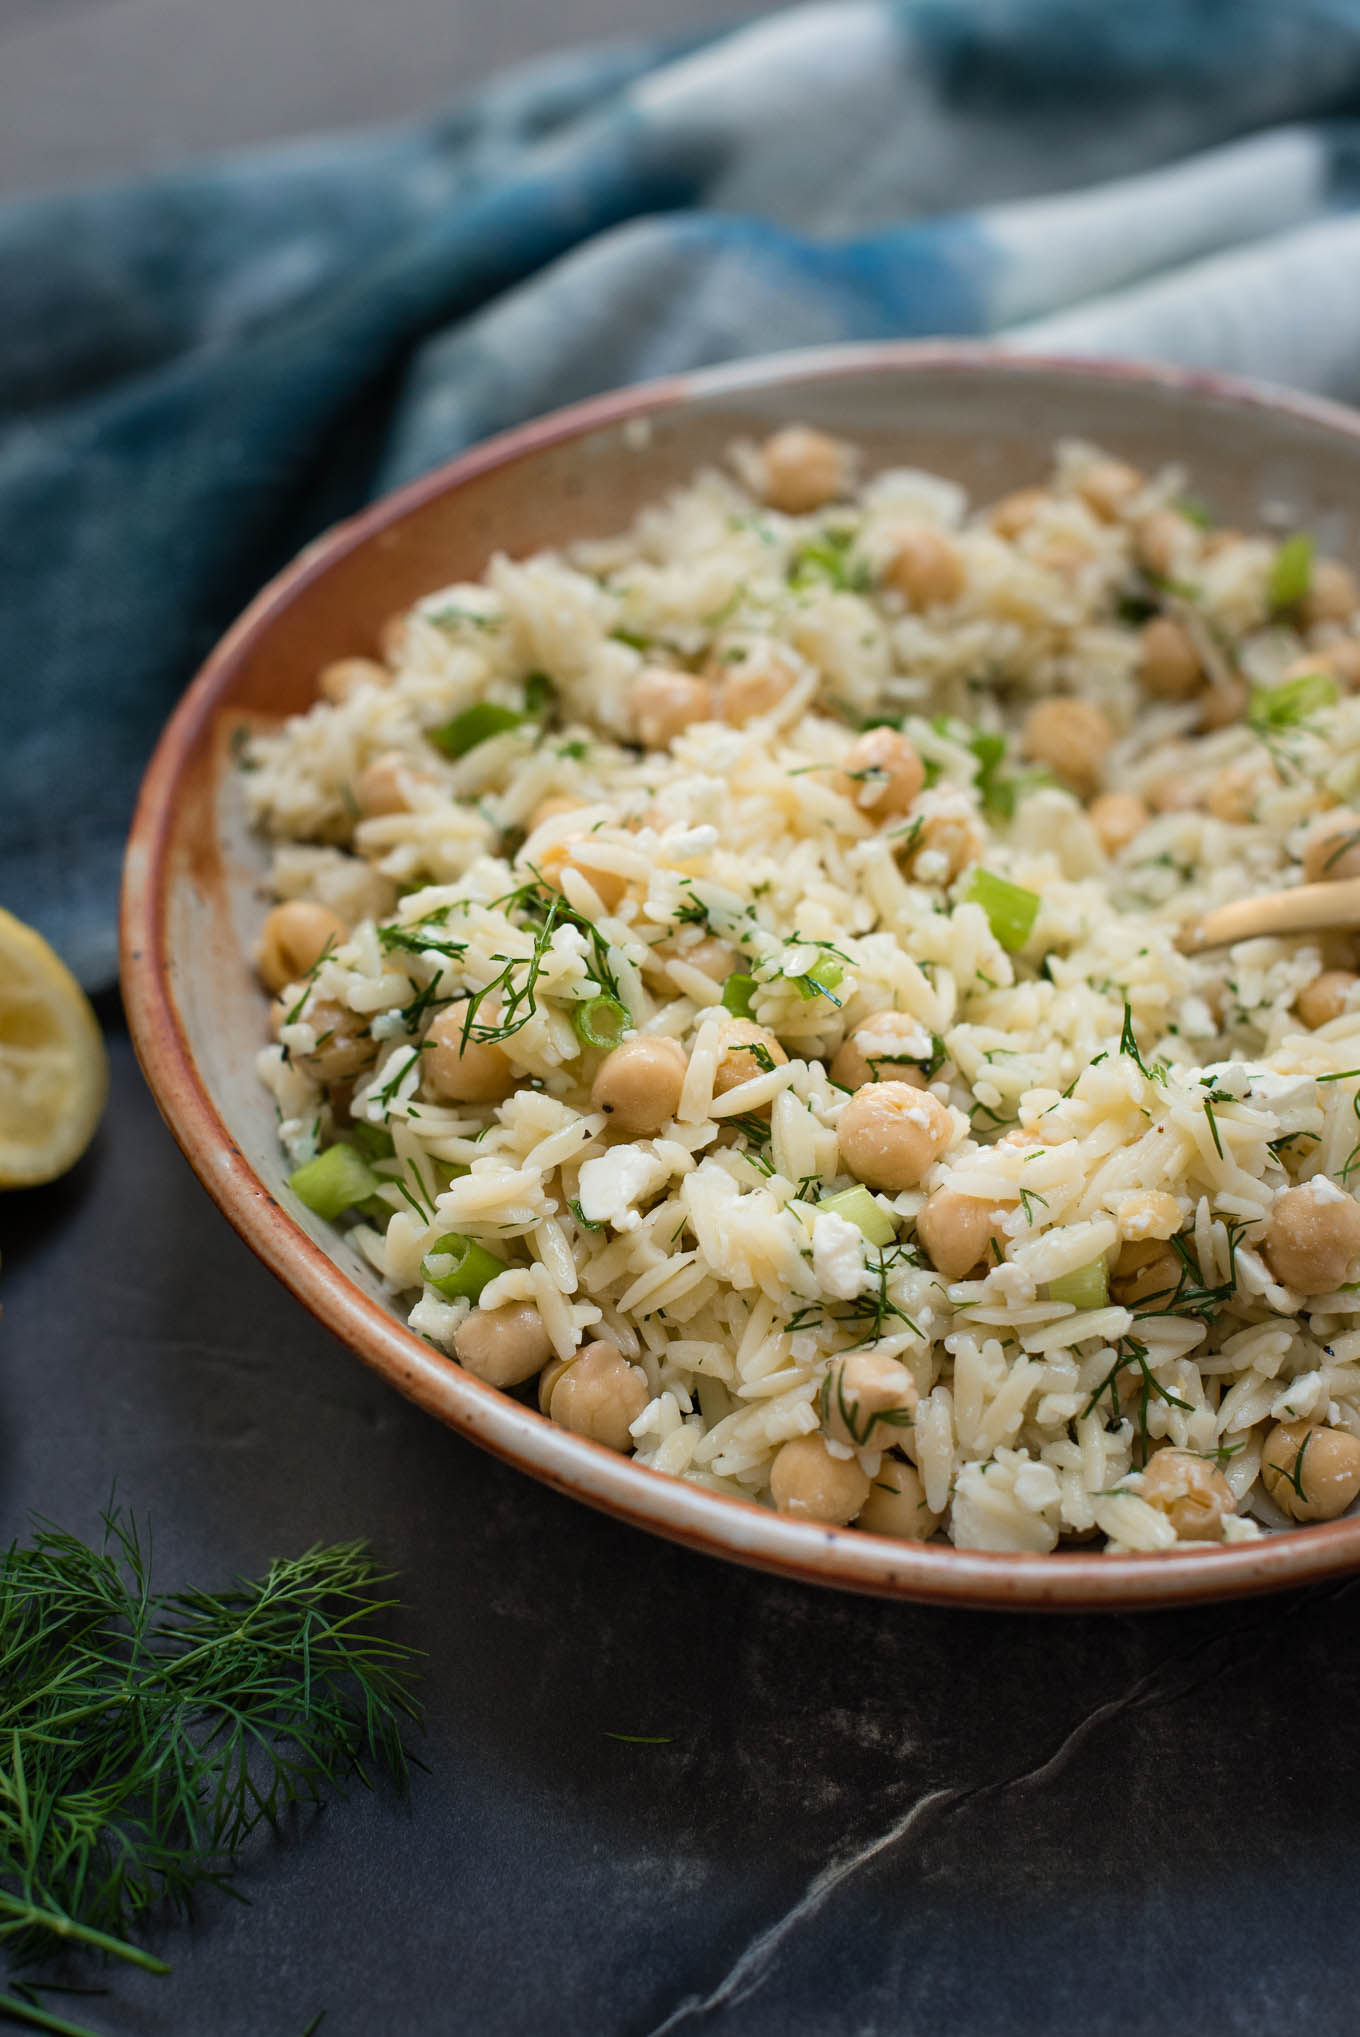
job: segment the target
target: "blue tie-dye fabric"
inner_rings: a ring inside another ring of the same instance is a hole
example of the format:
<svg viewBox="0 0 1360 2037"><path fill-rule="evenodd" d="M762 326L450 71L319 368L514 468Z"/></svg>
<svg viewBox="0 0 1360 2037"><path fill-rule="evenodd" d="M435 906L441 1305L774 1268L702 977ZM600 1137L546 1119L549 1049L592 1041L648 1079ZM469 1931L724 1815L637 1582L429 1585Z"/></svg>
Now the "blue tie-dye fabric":
<svg viewBox="0 0 1360 2037"><path fill-rule="evenodd" d="M396 131L302 143L118 189L20 202L0 211L0 901L44 926L91 984L111 977L118 858L137 778L161 723L204 650L259 583L311 534L364 499L502 426L605 386L776 347L892 335L1005 334L1016 344L1163 356L1360 398L1360 0L856 0L796 9L700 43L591 52L521 71L455 111Z"/></svg>

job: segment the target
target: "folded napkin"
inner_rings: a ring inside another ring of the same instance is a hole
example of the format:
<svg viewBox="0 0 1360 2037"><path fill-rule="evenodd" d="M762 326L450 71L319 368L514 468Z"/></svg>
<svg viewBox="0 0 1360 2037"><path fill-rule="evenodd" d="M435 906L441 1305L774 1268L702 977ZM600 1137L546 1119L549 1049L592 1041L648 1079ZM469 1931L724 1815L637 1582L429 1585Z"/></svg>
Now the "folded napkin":
<svg viewBox="0 0 1360 2037"><path fill-rule="evenodd" d="M361 502L502 426L600 388L771 348L891 336L1008 334L1019 345L1162 356L1360 398L1360 123L1360 0L851 0L795 9L714 38L561 57L512 75L446 114L406 127L284 146L112 189L25 200L0 213L0 902L41 925L91 986L112 979L118 861L137 780L161 724L203 653L255 588L311 535Z"/></svg>

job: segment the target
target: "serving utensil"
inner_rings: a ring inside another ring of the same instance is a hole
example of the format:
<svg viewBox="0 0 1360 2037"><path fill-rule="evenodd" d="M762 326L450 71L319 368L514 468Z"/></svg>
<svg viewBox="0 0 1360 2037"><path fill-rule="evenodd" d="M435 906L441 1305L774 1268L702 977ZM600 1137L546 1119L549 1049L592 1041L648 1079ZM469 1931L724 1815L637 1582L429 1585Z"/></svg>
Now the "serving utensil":
<svg viewBox="0 0 1360 2037"><path fill-rule="evenodd" d="M1255 937L1325 930L1360 930L1360 877L1305 885L1261 894L1215 908L1183 929L1179 943L1183 953L1197 953Z"/></svg>

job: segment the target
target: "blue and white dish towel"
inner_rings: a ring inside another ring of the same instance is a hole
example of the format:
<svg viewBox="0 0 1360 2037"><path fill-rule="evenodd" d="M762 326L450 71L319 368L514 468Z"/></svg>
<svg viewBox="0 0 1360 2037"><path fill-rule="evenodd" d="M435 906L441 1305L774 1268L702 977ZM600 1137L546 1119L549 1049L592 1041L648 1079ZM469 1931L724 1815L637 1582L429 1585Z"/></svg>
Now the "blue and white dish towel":
<svg viewBox="0 0 1360 2037"><path fill-rule="evenodd" d="M850 0L795 8L699 41L595 50L541 62L411 126L278 147L117 188L25 200L0 209L0 902L43 926L91 986L112 979L118 860L138 776L163 721L206 648L259 584L312 534L362 501L498 428L611 385L774 348L894 336L1004 334L1023 345L1147 356L1223 368L1360 401L1360 0Z"/></svg>

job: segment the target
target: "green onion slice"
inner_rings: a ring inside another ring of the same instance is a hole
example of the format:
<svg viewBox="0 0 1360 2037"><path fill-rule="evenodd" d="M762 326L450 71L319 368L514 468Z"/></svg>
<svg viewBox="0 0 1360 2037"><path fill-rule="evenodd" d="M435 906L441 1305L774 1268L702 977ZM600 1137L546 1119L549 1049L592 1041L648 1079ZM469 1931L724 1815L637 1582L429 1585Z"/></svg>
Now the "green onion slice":
<svg viewBox="0 0 1360 2037"><path fill-rule="evenodd" d="M1033 928L1040 904L1039 895L980 867L975 872L964 901L978 903L985 911L995 938L1010 953L1023 948Z"/></svg>
<svg viewBox="0 0 1360 2037"><path fill-rule="evenodd" d="M491 738L522 725L526 717L521 712L493 702L484 701L473 704L441 727L428 731L428 740L449 757L457 760Z"/></svg>
<svg viewBox="0 0 1360 2037"><path fill-rule="evenodd" d="M557 689L551 675L541 669L528 673L524 683L524 714L531 719L541 719L556 701Z"/></svg>
<svg viewBox="0 0 1360 2037"><path fill-rule="evenodd" d="M871 1245L882 1248L892 1243L896 1235L896 1223L864 1186L858 1185L818 1202L816 1214L831 1213L855 1225Z"/></svg>
<svg viewBox="0 0 1360 2037"><path fill-rule="evenodd" d="M354 1120L349 1129L348 1142L352 1144L370 1161L385 1159L393 1157L395 1149L391 1132L362 1120Z"/></svg>
<svg viewBox="0 0 1360 2037"><path fill-rule="evenodd" d="M842 983L844 972L842 966L833 956L823 955L807 972L791 979L804 1001L810 1001L817 996L831 994Z"/></svg>
<svg viewBox="0 0 1360 2037"><path fill-rule="evenodd" d="M576 1006L571 1017L578 1037L589 1047L609 1050L617 1047L633 1023L631 1013L620 1000L608 994L602 993Z"/></svg>
<svg viewBox="0 0 1360 2037"><path fill-rule="evenodd" d="M754 997L756 989L756 981L753 975L737 972L726 978L721 995L721 1003L728 1012L739 1017L749 1019L754 1017Z"/></svg>
<svg viewBox="0 0 1360 2037"><path fill-rule="evenodd" d="M1339 698L1339 688L1331 675L1319 669L1277 686L1253 686L1250 695L1247 719L1253 726L1275 729L1296 726L1317 712L1335 705Z"/></svg>
<svg viewBox="0 0 1360 2037"><path fill-rule="evenodd" d="M1048 1282L1049 1299L1072 1304L1077 1310L1092 1310L1104 1307L1109 1302L1107 1261L1102 1257Z"/></svg>
<svg viewBox="0 0 1360 2037"><path fill-rule="evenodd" d="M379 1178L355 1147L346 1143L337 1143L296 1170L290 1177L289 1186L305 1206L328 1221L334 1221L348 1209L372 1196L380 1185Z"/></svg>
<svg viewBox="0 0 1360 2037"><path fill-rule="evenodd" d="M460 1234L450 1233L436 1240L422 1261L422 1277L447 1299L465 1298L475 1303L489 1282L504 1270L504 1263L478 1242Z"/></svg>
<svg viewBox="0 0 1360 2037"><path fill-rule="evenodd" d="M1287 610L1297 605L1307 595L1311 582L1316 540L1309 533L1299 532L1286 539L1277 550L1271 571L1268 587L1268 598L1271 609L1277 612Z"/></svg>

